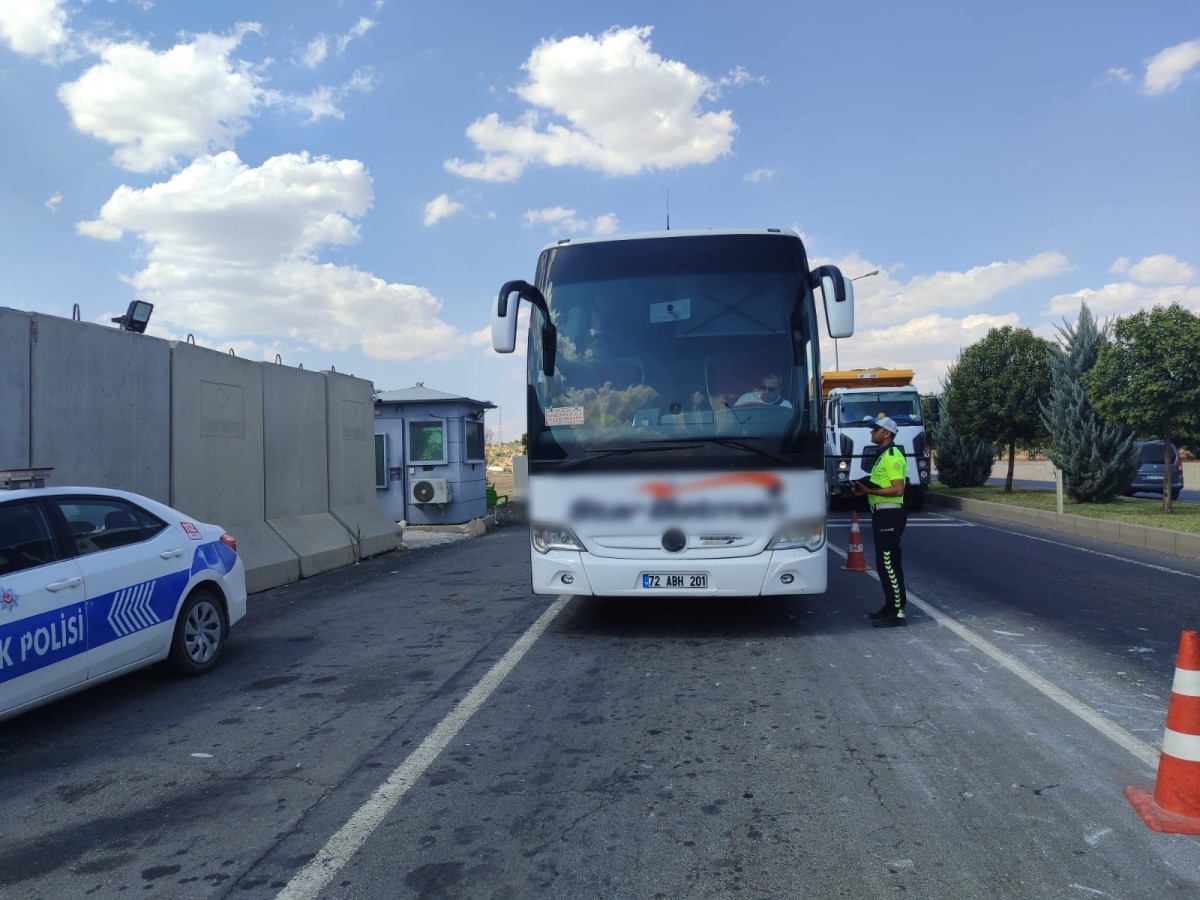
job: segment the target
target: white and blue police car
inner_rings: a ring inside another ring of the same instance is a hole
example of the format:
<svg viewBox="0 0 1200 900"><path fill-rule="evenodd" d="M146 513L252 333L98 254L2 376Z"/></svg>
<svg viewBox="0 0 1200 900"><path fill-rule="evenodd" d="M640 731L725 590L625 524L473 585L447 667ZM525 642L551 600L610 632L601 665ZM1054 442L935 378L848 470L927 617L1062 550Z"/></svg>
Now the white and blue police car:
<svg viewBox="0 0 1200 900"><path fill-rule="evenodd" d="M233 537L218 526L199 522L179 511L133 492L89 487L22 487L0 491L0 715L3 719L124 673L165 660L180 674L197 675L210 670L218 660L231 626L246 614L245 570Z"/></svg>

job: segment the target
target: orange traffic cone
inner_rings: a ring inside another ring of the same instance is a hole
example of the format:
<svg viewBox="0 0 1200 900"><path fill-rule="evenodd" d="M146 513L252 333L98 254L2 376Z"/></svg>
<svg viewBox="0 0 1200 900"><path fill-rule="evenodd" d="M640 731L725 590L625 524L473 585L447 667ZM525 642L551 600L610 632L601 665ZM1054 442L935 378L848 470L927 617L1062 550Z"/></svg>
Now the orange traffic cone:
<svg viewBox="0 0 1200 900"><path fill-rule="evenodd" d="M1200 835L1200 635L1195 631L1183 631L1181 638L1155 787L1152 796L1148 791L1134 787L1126 788L1125 795L1150 828L1158 832Z"/></svg>
<svg viewBox="0 0 1200 900"><path fill-rule="evenodd" d="M866 562L856 510L852 510L852 514L849 535L849 546L846 564L840 567L844 570L858 572L866 572L870 570Z"/></svg>

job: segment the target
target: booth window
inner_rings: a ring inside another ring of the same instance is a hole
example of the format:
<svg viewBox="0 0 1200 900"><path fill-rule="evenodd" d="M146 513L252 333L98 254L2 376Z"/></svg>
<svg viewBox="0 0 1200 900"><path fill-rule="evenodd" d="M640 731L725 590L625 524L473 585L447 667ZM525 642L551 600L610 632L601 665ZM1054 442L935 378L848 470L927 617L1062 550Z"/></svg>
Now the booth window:
<svg viewBox="0 0 1200 900"><path fill-rule="evenodd" d="M387 434L375 434L375 485L377 489L386 489L388 484Z"/></svg>
<svg viewBox="0 0 1200 900"><path fill-rule="evenodd" d="M464 421L464 436L465 454L464 461L481 461L485 460L484 435L484 426L482 422L472 421Z"/></svg>
<svg viewBox="0 0 1200 900"><path fill-rule="evenodd" d="M408 460L412 463L436 464L447 462L444 424L441 420L409 421Z"/></svg>

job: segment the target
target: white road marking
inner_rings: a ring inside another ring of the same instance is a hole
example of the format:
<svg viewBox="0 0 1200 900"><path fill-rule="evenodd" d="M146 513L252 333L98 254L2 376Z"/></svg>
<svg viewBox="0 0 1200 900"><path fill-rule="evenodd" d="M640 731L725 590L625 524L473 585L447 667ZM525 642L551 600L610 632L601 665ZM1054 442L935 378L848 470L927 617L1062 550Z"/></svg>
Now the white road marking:
<svg viewBox="0 0 1200 900"><path fill-rule="evenodd" d="M934 520L919 518L909 518L906 523L906 528L922 527L947 528L968 528L977 527L975 523L952 520ZM850 520L827 520L827 526L834 527L847 527L851 524ZM866 525L869 529L869 519ZM860 519L860 528L863 523Z"/></svg>
<svg viewBox="0 0 1200 900"><path fill-rule="evenodd" d="M563 595L558 597L466 696L433 730L416 749L330 839L309 863L295 875L276 897L290 900L315 897L353 856L418 779L497 688L570 600L572 595Z"/></svg>
<svg viewBox="0 0 1200 900"><path fill-rule="evenodd" d="M1012 672L1018 677L1127 751L1153 771L1158 769L1159 751L1138 738L1130 732L1108 719L1031 669L1013 658L968 628L916 596L910 591L906 591L908 601L957 635ZM846 552L830 544L830 549L845 558ZM878 574L872 570L866 573L878 582Z"/></svg>
<svg viewBox="0 0 1200 900"><path fill-rule="evenodd" d="M1003 533L1049 544L1060 547L1140 566L1158 571L1194 579L1200 580L1200 574L1181 571L1158 565L1137 560L1131 558L1032 535L980 523L976 523L978 527L982 527Z"/></svg>

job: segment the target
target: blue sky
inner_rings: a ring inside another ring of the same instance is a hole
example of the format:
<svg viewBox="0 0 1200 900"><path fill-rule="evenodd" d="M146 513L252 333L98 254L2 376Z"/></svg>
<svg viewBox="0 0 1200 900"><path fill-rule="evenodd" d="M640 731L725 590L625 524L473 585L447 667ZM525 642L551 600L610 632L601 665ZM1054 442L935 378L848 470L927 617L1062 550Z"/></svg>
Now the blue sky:
<svg viewBox="0 0 1200 900"><path fill-rule="evenodd" d="M801 232L814 262L834 262L857 281L858 332L836 346L840 366L912 367L923 390L933 390L960 350L999 325L1020 325L1048 338L1086 302L1101 319L1174 301L1200 313L1200 4L1192 0L1085 0L785 2L429 3L359 0L178 3L143 0L0 0L0 305L109 323L136 297L156 304L149 333L261 359L355 374L388 391L417 384L496 403L487 427L506 440L524 432L523 358L490 351L490 310L502 282L532 276L539 248L561 236L653 230L671 228L789 227Z"/></svg>

